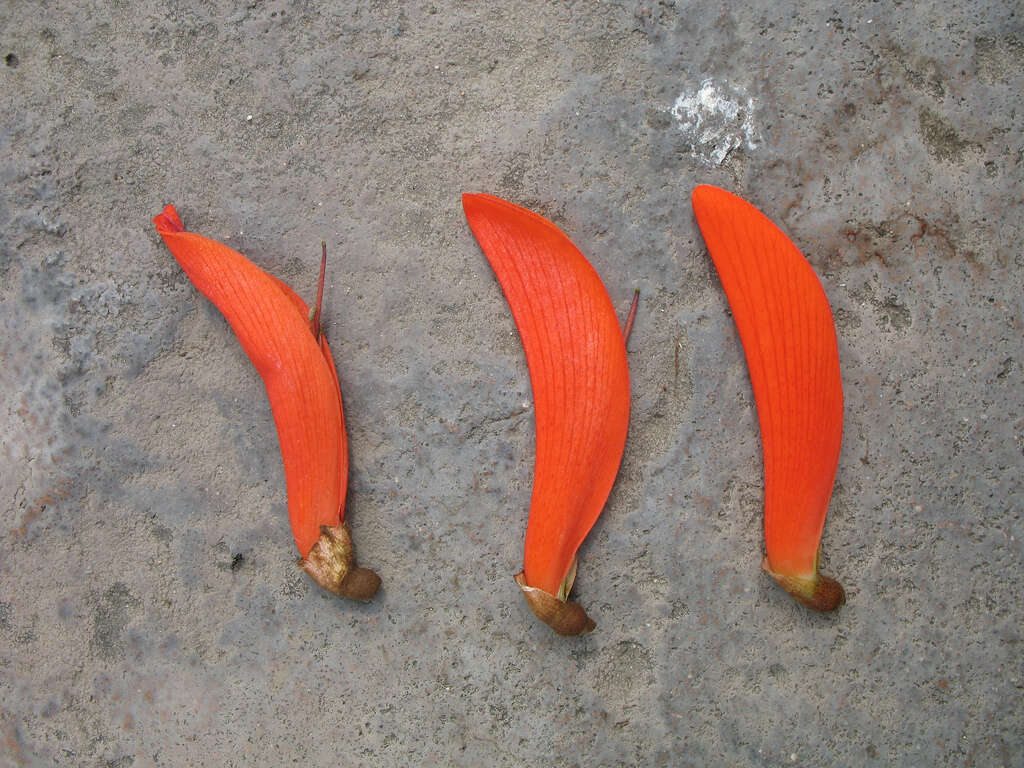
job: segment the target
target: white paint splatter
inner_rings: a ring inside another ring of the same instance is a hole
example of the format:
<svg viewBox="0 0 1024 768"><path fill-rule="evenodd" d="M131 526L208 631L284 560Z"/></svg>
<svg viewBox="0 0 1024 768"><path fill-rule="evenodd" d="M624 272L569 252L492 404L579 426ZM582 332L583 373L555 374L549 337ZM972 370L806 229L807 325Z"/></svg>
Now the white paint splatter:
<svg viewBox="0 0 1024 768"><path fill-rule="evenodd" d="M756 149L761 138L754 122L755 101L742 88L725 84L718 86L710 79L705 79L697 92L681 92L670 111L690 145L690 152L693 157L710 164L721 165L732 151L744 145L751 150Z"/></svg>

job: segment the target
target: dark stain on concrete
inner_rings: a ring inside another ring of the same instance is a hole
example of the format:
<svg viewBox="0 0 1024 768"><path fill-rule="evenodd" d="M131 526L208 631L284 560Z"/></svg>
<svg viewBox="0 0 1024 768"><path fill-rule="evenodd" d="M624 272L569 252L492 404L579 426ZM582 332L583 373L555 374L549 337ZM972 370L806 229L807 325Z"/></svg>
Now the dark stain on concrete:
<svg viewBox="0 0 1024 768"><path fill-rule="evenodd" d="M965 150L971 146L970 142L963 139L950 123L942 116L926 107L922 107L918 113L921 134L929 154L941 161L952 162L956 163L962 161Z"/></svg>
<svg viewBox="0 0 1024 768"><path fill-rule="evenodd" d="M883 328L891 328L897 331L903 331L911 326L912 320L910 310L894 296L889 296L883 301L879 302L876 306L879 316L879 321Z"/></svg>
<svg viewBox="0 0 1024 768"><path fill-rule="evenodd" d="M1006 83L1014 73L1024 70L1024 42L1015 37L1010 36L998 37L980 36L975 39L975 50L974 63L977 74L984 83Z"/></svg>
<svg viewBox="0 0 1024 768"><path fill-rule="evenodd" d="M93 598L94 625L92 641L92 646L101 658L114 659L122 657L124 653L124 645L123 634L132 614L140 605L139 601L123 582L116 582L103 593Z"/></svg>

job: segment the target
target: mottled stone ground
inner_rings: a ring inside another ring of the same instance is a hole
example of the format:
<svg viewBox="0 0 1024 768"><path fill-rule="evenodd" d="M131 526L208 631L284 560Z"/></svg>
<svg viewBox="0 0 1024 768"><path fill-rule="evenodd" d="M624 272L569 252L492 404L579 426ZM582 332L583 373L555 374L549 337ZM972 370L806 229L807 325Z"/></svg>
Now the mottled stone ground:
<svg viewBox="0 0 1024 768"><path fill-rule="evenodd" d="M0 510L0 765L9 766L409 766L1022 766L1022 562L1024 127L1024 20L1016 2L700 2L459 4L254 1L223 12L211 3L7 2L0 27ZM525 360L505 301L461 214L461 191L490 191L537 210L557 222L593 261L623 315L636 286L643 296L631 346L634 416L618 485L582 553L576 594L599 624L591 636L561 640L534 620L515 586L531 483L533 425ZM837 316L847 420L837 485L823 542L823 566L848 586L849 604L830 618L807 614L760 572L762 475L756 415L738 337L687 200L700 181L726 186L753 201L790 234L819 273ZM223 240L311 296L321 238L332 251L325 314L344 393L352 462L348 510L361 560L384 576L385 589L370 606L346 604L319 592L295 566L276 437L261 383L217 312L191 288L149 223L165 202L176 202L189 228Z"/></svg>

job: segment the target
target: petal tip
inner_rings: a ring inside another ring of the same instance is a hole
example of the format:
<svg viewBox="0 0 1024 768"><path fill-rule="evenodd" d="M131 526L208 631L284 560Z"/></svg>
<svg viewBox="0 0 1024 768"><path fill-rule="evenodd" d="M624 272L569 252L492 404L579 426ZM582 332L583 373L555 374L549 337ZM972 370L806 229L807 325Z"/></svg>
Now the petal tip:
<svg viewBox="0 0 1024 768"><path fill-rule="evenodd" d="M173 204L167 204L164 208L162 212L154 217L153 222L158 232L162 235L175 232L184 232L184 227L180 218Z"/></svg>
<svg viewBox="0 0 1024 768"><path fill-rule="evenodd" d="M474 211L479 211L487 197L486 195L479 193L463 193L461 198L464 212L468 215Z"/></svg>
<svg viewBox="0 0 1024 768"><path fill-rule="evenodd" d="M710 203L715 197L728 196L733 196L728 191L716 186L705 184L700 184L695 187L691 194L691 203L695 208L701 205Z"/></svg>

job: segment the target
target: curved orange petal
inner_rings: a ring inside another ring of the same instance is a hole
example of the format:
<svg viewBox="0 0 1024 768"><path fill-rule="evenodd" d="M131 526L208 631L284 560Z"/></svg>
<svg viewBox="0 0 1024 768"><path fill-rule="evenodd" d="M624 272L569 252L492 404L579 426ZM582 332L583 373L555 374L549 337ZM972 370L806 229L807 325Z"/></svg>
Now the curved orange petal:
<svg viewBox="0 0 1024 768"><path fill-rule="evenodd" d="M535 404L536 440L535 476L525 544L524 567L526 585L557 596L579 548L603 508L619 468L628 429L630 397L626 348L616 314L603 282L583 255L555 225L537 214L490 195L467 194L462 197L467 220L505 293L525 349Z"/></svg>
<svg viewBox="0 0 1024 768"><path fill-rule="evenodd" d="M285 472L290 521L297 547L304 559L320 535L320 525L337 526L341 523L347 477L347 449L336 373L325 340L318 344L310 330L307 306L287 285L263 271L235 250L208 238L184 231L173 205L153 219L157 230L195 287L218 307L236 334L241 345L263 379L277 429Z"/></svg>
<svg viewBox="0 0 1024 768"><path fill-rule="evenodd" d="M345 507L347 495L348 461L348 447L343 405L340 393L340 385L337 375L337 369L325 335L321 333L319 337L319 344L338 394L338 408L341 427L340 435L341 447L338 456L338 471L340 482L340 502L337 516L329 515L317 520L317 529L323 525L332 526L345 521ZM275 282L302 317L306 319L307 326L312 334L314 322L310 317L310 309L301 297L296 294L292 288L278 278L267 274Z"/></svg>
<svg viewBox="0 0 1024 768"><path fill-rule="evenodd" d="M765 535L768 569L775 576L812 584L818 582L817 554L838 464L843 422L843 400L835 325L827 297L811 266L787 236L757 209L737 196L713 186L702 185L693 190L692 201L696 217L732 309L747 360L759 418L765 469Z"/></svg>

